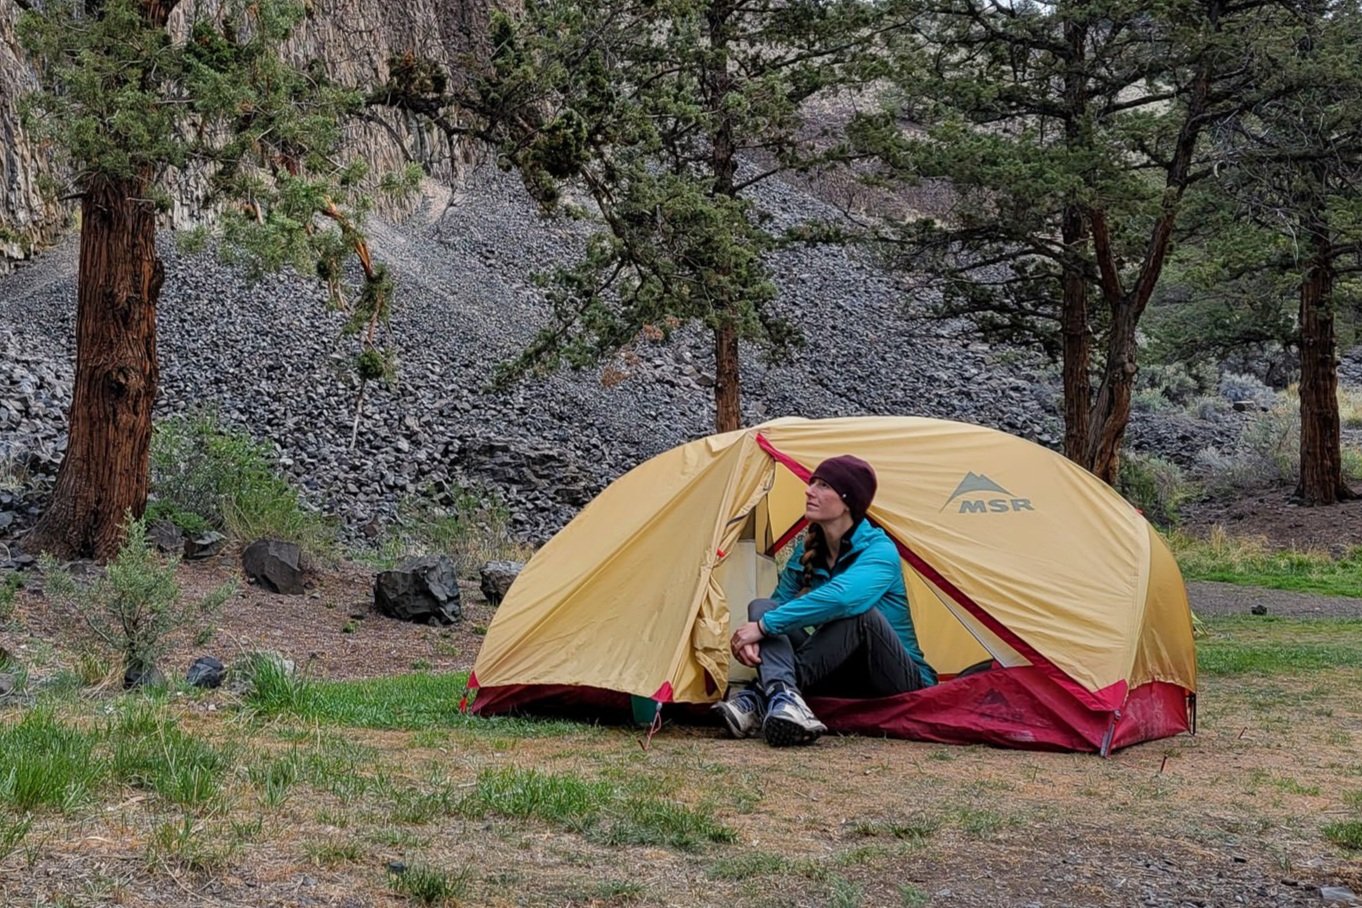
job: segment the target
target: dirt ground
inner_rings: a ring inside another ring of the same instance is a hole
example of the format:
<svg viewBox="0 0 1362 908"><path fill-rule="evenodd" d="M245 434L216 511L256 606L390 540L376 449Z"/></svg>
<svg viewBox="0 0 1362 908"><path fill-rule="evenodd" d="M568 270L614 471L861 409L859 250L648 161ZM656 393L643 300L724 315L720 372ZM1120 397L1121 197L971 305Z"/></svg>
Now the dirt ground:
<svg viewBox="0 0 1362 908"><path fill-rule="evenodd" d="M1322 840L1321 824L1353 816L1362 800L1362 668L1339 668L1297 678L1209 677L1203 685L1199 734L1132 747L1108 759L858 738L828 738L812 751L775 751L757 742L724 741L713 728L666 726L646 750L633 730L585 728L571 737L529 738L443 733L435 743L417 734L343 730L382 759L439 769L456 789L471 785L479 769L512 766L613 778L624 773L654 777L682 803L710 804L738 841L689 853L661 847L611 847L535 821L494 822L450 817L385 840L384 829L337 828L329 795L293 799L228 871L195 877L146 866L133 801L70 826L49 818L29 838L47 843L31 868L14 855L0 863L0 894L5 905L401 905L384 876L388 861L412 859L472 870L465 906L709 905L1018 906L1143 906L1147 908L1322 905L1321 887L1344 886L1362 895L1362 861ZM372 571L349 563L320 576L305 596L279 596L242 584L225 607L216 637L205 645L181 638L165 666L178 672L203 652L229 661L239 651L280 651L315 678L370 677L424 669L440 672L470 669L492 612L472 585L464 588L464 621L448 629L404 624L372 612ZM1331 509L1292 508L1282 500L1248 501L1224 514L1232 532L1261 531L1276 545L1310 547L1362 539L1362 502ZM0 644L41 673L55 669L77 644L70 619L29 589L0 633ZM1259 603L1281 616L1362 616L1358 601L1194 582L1192 604L1203 616L1240 613ZM202 593L239 574L236 552L181 567L180 581L188 593ZM317 862L315 843L335 841L355 852L337 865ZM117 900L79 888L93 877L117 879ZM210 735L245 733L204 713ZM759 872L763 862L800 871ZM271 735L321 734L280 727ZM922 838L904 832L925 825L933 831ZM187 709L217 709L212 698Z"/></svg>

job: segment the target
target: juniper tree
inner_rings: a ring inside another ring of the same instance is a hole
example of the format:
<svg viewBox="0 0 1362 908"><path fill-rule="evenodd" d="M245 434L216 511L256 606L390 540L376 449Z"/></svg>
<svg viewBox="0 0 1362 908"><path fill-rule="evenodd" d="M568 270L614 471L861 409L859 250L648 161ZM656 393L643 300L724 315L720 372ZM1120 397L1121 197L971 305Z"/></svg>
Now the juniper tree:
<svg viewBox="0 0 1362 908"><path fill-rule="evenodd" d="M390 86L374 100L441 117L448 131L471 130L497 143L501 163L517 170L540 203L596 220L582 258L546 276L552 318L501 377L562 365L587 366L630 344L641 335L664 338L681 325L700 324L712 334L715 363L715 427L722 432L740 425L739 342L748 341L774 354L797 342L797 332L772 309L777 293L768 258L782 240L749 190L779 173L824 163L836 151L803 116L805 102L867 78L866 38L884 25L879 7L849 0L531 0L520 17L495 16L490 64L464 95L426 89L425 67L411 66L413 77ZM455 110L473 115L472 126L455 126ZM585 196L585 205L570 202L574 192Z"/></svg>
<svg viewBox="0 0 1362 908"><path fill-rule="evenodd" d="M70 185L56 190L80 202L80 242L76 330L76 370L67 447L50 504L30 537L35 547L65 555L108 557L119 549L126 512L140 516L147 498L152 406L157 392L156 312L165 274L156 246L158 220L169 207L168 180L189 170L206 178L211 199L221 202L226 246L255 267L316 264L341 300L341 259L351 252L359 258L365 280L348 301L356 328L364 330L361 368L382 371L376 334L387 313L391 279L372 260L357 225L365 207L364 163L340 160L341 118L360 109L363 96L329 81L319 64L297 69L282 62L278 49L305 11L303 5L282 0L234 0L218 5L193 5L182 26L170 24L179 0L53 0L26 5L19 31L37 66L43 90L24 100L29 124L69 166Z"/></svg>
<svg viewBox="0 0 1362 908"><path fill-rule="evenodd" d="M1109 482L1115 481L1137 365L1136 329L1159 280L1188 187L1210 175L1200 151L1204 130L1239 109L1254 88L1246 79L1243 58L1252 33L1272 21L1277 4L1255 0L1170 0L1152 4L1122 0L1065 0L996 4L978 0L902 0L901 16L912 24L895 43L895 92L885 113L861 118L852 129L857 148L880 157L882 178L897 185L935 178L945 181L955 202L943 218L912 218L889 236L902 259L942 293L941 314L971 316L986 333L1035 341L1062 361L1066 455Z"/></svg>
<svg viewBox="0 0 1362 908"><path fill-rule="evenodd" d="M1216 129L1212 148L1222 188L1235 215L1272 234L1280 254L1264 257L1261 264L1276 274L1290 274L1296 284L1301 416L1300 473L1295 495L1306 504L1331 504L1354 497L1342 476L1341 428L1337 394L1337 345L1335 322L1341 280L1362 272L1362 74L1358 64L1362 49L1362 11L1355 0L1299 4L1296 18L1255 43L1249 63L1256 81L1263 87L1260 99ZM1212 249L1213 258L1225 253Z"/></svg>

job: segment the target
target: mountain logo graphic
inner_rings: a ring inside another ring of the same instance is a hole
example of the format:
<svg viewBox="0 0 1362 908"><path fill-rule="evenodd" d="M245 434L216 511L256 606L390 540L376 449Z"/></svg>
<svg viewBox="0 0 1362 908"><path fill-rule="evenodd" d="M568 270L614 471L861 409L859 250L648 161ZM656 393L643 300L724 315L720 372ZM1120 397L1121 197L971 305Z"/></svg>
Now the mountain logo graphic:
<svg viewBox="0 0 1362 908"><path fill-rule="evenodd" d="M942 512L959 498L958 513L1002 513L1034 510L1029 499L1016 497L1006 489L985 475L970 471L964 476L942 507Z"/></svg>

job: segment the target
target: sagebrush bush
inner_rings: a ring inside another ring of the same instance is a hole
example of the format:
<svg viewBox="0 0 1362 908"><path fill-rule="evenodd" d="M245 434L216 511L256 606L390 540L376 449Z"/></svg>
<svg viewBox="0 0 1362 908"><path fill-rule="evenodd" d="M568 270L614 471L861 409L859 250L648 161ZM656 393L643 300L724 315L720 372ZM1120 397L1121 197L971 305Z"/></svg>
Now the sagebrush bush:
<svg viewBox="0 0 1362 908"><path fill-rule="evenodd" d="M499 495L489 489L473 490L460 488L439 497L446 503L438 504L430 494L404 499L399 505L397 517L376 559L382 566L389 567L408 555L443 554L449 556L460 575L475 576L482 564L490 560L527 560L531 548L512 537L509 527L509 512Z"/></svg>
<svg viewBox="0 0 1362 908"><path fill-rule="evenodd" d="M208 528L221 529L246 542L265 536L299 544L309 555L327 557L334 551L336 535L334 522L304 505L297 491L276 473L274 451L245 434L222 427L211 412L170 418L156 424L151 449L151 498L147 510L148 520L169 519L190 533Z"/></svg>
<svg viewBox="0 0 1362 908"><path fill-rule="evenodd" d="M80 583L61 565L45 555L41 562L46 595L75 609L94 639L122 655L125 669L134 673L152 669L166 651L172 631L195 624L212 624L220 608L236 587L230 582L199 601L184 600L175 577L177 559L159 557L147 540L145 520L128 519L125 542L102 575L87 583Z"/></svg>
<svg viewBox="0 0 1362 908"><path fill-rule="evenodd" d="M1180 362L1166 363L1147 363L1142 365L1136 377L1136 397L1152 402L1156 398L1170 404L1185 405L1195 397L1207 394L1217 386L1213 368L1209 363L1190 367Z"/></svg>
<svg viewBox="0 0 1362 908"><path fill-rule="evenodd" d="M1117 489L1131 504L1140 509L1149 521L1161 527L1168 527L1181 520L1180 507L1199 490L1188 479L1180 466L1162 457L1128 453L1122 456L1118 476Z"/></svg>
<svg viewBox="0 0 1362 908"><path fill-rule="evenodd" d="M1219 497L1254 487L1294 483L1298 477L1300 462L1300 423L1298 398L1288 394L1281 396L1271 408L1256 415L1244 428L1233 450L1227 452L1213 448L1203 449L1197 456L1197 471L1208 494Z"/></svg>
<svg viewBox="0 0 1362 908"><path fill-rule="evenodd" d="M1272 408L1278 403L1278 394L1256 376L1227 372L1221 376L1218 387L1219 393L1228 401L1252 401L1264 408Z"/></svg>

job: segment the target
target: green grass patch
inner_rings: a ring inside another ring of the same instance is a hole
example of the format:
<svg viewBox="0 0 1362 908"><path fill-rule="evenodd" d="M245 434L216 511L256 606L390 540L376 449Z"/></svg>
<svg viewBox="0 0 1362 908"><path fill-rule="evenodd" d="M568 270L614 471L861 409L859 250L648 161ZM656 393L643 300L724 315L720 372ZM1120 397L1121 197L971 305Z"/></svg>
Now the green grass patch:
<svg viewBox="0 0 1362 908"><path fill-rule="evenodd" d="M1362 619L1291 619L1272 616L1235 616L1211 619L1204 623L1209 634L1197 641L1198 665L1203 674L1223 676L1246 675L1296 675L1333 668L1362 668Z"/></svg>
<svg viewBox="0 0 1362 908"><path fill-rule="evenodd" d="M708 878L723 881L739 881L758 877L777 876L787 873L791 870L791 864L785 857L773 853L758 851L751 851L725 857L712 863L706 871Z"/></svg>
<svg viewBox="0 0 1362 908"><path fill-rule="evenodd" d="M186 807L203 807L215 802L221 792L223 777L230 762L226 753L210 744L185 732L176 721L161 714L149 703L137 703L123 712L108 729L111 769L115 779L135 787L154 791L168 801Z"/></svg>
<svg viewBox="0 0 1362 908"><path fill-rule="evenodd" d="M1185 579L1214 581L1335 596L1362 598L1362 547L1355 547L1339 558L1322 551L1272 550L1263 537L1231 537L1217 526L1206 538L1175 531L1165 537L1175 556Z"/></svg>
<svg viewBox="0 0 1362 908"><path fill-rule="evenodd" d="M682 850L694 850L705 844L735 842L737 834L713 818L708 808L693 808L667 798L630 795L609 781L584 779L576 776L510 768L486 770L479 775L475 788L459 805L460 812L471 817L500 816L517 819L534 818L612 845L663 845Z"/></svg>
<svg viewBox="0 0 1362 908"><path fill-rule="evenodd" d="M397 872L390 873L389 879L392 890L411 899L415 903L428 906L440 906L454 904L467 893L469 886L467 868L456 875L421 865L414 865Z"/></svg>
<svg viewBox="0 0 1362 908"><path fill-rule="evenodd" d="M1331 823L1325 826L1323 832L1326 839L1339 847L1352 851L1362 851L1362 821L1355 820Z"/></svg>
<svg viewBox="0 0 1362 908"><path fill-rule="evenodd" d="M584 724L564 721L494 717L485 718L459 713L458 705L467 687L467 673L441 674L418 673L363 680L337 681L312 680L266 670L263 677L257 674L256 683L246 702L253 711L262 716L291 716L319 724L389 730L467 729L471 731L527 737L540 737L579 734L590 729Z"/></svg>
<svg viewBox="0 0 1362 908"><path fill-rule="evenodd" d="M96 736L57 721L50 708L39 707L27 713L20 722L0 729L0 803L18 811L45 809L67 811L86 802L107 774L107 763L96 754Z"/></svg>

